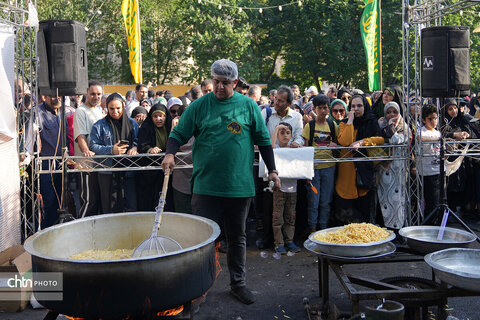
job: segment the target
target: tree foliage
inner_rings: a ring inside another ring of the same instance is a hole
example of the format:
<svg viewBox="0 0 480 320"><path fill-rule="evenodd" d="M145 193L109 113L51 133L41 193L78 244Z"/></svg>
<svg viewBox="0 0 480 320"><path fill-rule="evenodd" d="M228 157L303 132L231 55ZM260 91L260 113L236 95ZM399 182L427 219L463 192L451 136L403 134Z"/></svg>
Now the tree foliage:
<svg viewBox="0 0 480 320"><path fill-rule="evenodd" d="M286 7L281 11L274 9L265 10L261 13L256 10L240 10L224 6L220 9L215 5L194 0L140 0L140 10L144 83L150 81L160 84L176 82L197 83L209 76L210 66L213 61L220 58L228 58L237 62L240 74L253 83L296 83L303 87L314 85L320 86L322 80L338 86L348 85L367 90L367 81L365 55L358 24L365 4L360 0L305 0L302 6L294 5ZM128 53L124 25L120 10L122 0L103 1L97 0L36 0L40 19L74 19L88 25L87 39L89 67L89 76L107 83L133 83L128 62ZM401 82L401 3L397 0L382 0L383 64L384 84ZM284 4L285 0L222 0L224 4L247 7L274 6ZM275 71L278 65L282 65L279 79Z"/></svg>
<svg viewBox="0 0 480 320"><path fill-rule="evenodd" d="M443 25L460 26L470 26L470 68L471 84L472 92L476 93L476 92L480 87L480 70L478 67L480 64L480 33L473 33L474 29L480 25L480 17L478 16L478 12L471 10L465 10L462 15L459 13L452 14L447 16L443 18Z"/></svg>

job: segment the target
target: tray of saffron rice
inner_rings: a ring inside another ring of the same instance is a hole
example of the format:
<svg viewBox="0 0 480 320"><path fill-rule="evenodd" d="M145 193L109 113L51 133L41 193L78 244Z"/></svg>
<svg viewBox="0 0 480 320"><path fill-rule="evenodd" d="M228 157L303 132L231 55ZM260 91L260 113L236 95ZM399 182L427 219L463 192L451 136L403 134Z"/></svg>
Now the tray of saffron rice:
<svg viewBox="0 0 480 320"><path fill-rule="evenodd" d="M337 256L348 257L363 257L375 255L382 253L385 249L395 237L395 232L382 228L369 223L352 223L341 227L337 227L325 229L310 234L309 240L316 244L316 249L324 253Z"/></svg>

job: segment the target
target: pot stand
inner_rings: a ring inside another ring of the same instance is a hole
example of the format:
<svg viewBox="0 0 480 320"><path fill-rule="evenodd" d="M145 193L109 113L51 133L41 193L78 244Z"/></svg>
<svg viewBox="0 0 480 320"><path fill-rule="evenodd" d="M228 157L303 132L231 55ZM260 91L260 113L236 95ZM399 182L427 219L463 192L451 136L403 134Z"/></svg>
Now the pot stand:
<svg viewBox="0 0 480 320"><path fill-rule="evenodd" d="M396 253L385 257L361 261L342 261L332 260L322 255L318 255L319 297L322 298L322 307L325 312L331 304L329 293L329 267L333 271L348 295L351 303L351 314L355 315L360 313L360 301L365 300L381 300L383 297L389 300L400 301L407 299L416 299L423 302L417 308L438 305L438 314L437 319L442 320L446 319L447 315L443 307L446 304L449 297L478 296L480 294L469 291L449 286L443 282L439 283L439 287L435 288L414 289L406 288L380 281L371 279L364 277L345 273L342 267L347 264L363 264L413 262L420 263L425 263L422 255L415 254L410 248L398 247ZM414 313L421 317L421 310L416 310ZM432 269L432 281L436 280ZM358 289L358 285L369 289L364 288Z"/></svg>

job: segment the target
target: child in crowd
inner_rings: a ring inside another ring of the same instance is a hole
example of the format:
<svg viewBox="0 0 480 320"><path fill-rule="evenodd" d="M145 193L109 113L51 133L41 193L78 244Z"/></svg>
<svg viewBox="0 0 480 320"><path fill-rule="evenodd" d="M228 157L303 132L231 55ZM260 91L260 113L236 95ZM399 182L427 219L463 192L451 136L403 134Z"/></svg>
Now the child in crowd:
<svg viewBox="0 0 480 320"><path fill-rule="evenodd" d="M424 185L425 215L430 213L439 205L440 189L439 190L440 183L440 172L439 155L440 147L438 143L428 143L423 145L423 153L421 159L417 163L417 171L419 175L423 177ZM439 141L441 138L441 133L436 129L438 122L438 115L436 106L432 104L427 104L422 109L422 121L423 125L421 129L421 141L426 142Z"/></svg>
<svg viewBox="0 0 480 320"><path fill-rule="evenodd" d="M299 252L300 249L293 241L295 231L296 203L297 194L296 192L297 180L293 179L282 179L281 187L279 191L273 191L273 211L272 226L276 253L285 254L289 250L293 252ZM272 143L272 147L288 148L290 140L292 139L292 127L289 123L281 122L276 127L271 137Z"/></svg>
<svg viewBox="0 0 480 320"><path fill-rule="evenodd" d="M315 163L314 177L311 183L307 184L308 214L308 224L311 232L316 231L318 221L320 229L327 229L330 212L330 208L334 187L335 165L334 161L327 163ZM316 118L307 123L303 131L302 136L305 141L305 145L317 147L323 146L336 147L336 138L338 135L338 128L332 119L328 118L330 102L329 98L324 95L317 95L313 100L313 104L316 115ZM332 150L315 150L314 159L332 159L333 155ZM320 218L319 215L319 205L320 207Z"/></svg>

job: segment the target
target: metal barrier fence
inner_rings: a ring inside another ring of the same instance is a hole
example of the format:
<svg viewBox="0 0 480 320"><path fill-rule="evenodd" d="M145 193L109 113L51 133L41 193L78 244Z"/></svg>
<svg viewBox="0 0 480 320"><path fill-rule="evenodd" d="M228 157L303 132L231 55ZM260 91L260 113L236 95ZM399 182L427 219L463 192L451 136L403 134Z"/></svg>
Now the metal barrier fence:
<svg viewBox="0 0 480 320"><path fill-rule="evenodd" d="M102 172L159 170L165 153L158 154L117 155L97 155L92 157L74 156L64 156L38 157L36 160L36 167L39 174L56 173L62 173L61 165L62 161L66 163L68 167L67 172ZM409 145L397 145L385 144L380 146L364 146L354 149L350 147L315 147L315 150L350 150L343 157L336 157L332 156L324 159L314 159L314 163L332 163L366 161L378 161L409 160ZM191 159L191 153L184 153L180 152L175 155L177 165L176 168L192 168ZM49 164L48 169L42 169L42 162L47 160ZM254 161L254 165L258 165L258 161ZM397 151L396 155L392 155L396 149ZM353 155L356 151L356 156Z"/></svg>

